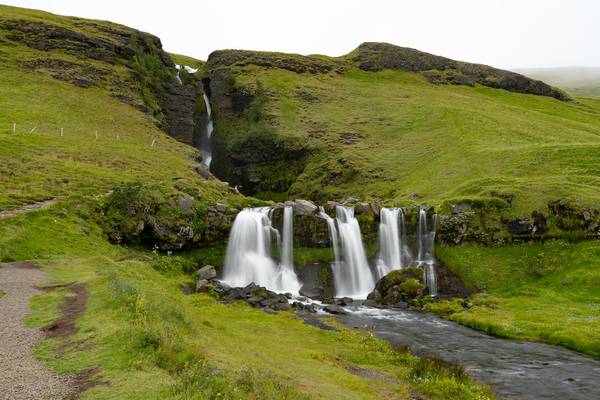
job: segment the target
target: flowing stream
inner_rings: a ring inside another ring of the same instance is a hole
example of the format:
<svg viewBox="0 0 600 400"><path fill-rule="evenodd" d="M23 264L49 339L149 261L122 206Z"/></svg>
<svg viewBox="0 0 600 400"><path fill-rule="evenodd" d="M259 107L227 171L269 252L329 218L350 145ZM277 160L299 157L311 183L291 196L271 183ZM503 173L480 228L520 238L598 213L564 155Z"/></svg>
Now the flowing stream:
<svg viewBox="0 0 600 400"><path fill-rule="evenodd" d="M447 362L458 363L480 382L490 384L500 398L519 400L581 400L600 399L600 360L557 346L492 337L449 321L443 320L433 315L407 311L385 310L363 307L354 308L348 307L349 314L337 317L340 321L352 327L363 329L365 325L377 336L389 342L393 345L409 346L415 354L433 356L437 357Z"/></svg>

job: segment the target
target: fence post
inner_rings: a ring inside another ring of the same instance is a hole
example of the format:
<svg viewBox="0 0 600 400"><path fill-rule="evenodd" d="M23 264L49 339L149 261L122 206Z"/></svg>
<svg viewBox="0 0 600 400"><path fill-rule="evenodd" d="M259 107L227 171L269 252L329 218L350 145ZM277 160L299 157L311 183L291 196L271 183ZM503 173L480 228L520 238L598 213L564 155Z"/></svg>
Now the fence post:
<svg viewBox="0 0 600 400"><path fill-rule="evenodd" d="M154 147L155 146L156 138L153 138L152 142L151 147Z"/></svg>
<svg viewBox="0 0 600 400"><path fill-rule="evenodd" d="M16 133L16 123L13 123L13 127L12 130L13 134Z"/></svg>
<svg viewBox="0 0 600 400"><path fill-rule="evenodd" d="M98 140L98 132L96 129L95 134L95 139Z"/></svg>
<svg viewBox="0 0 600 400"><path fill-rule="evenodd" d="M38 125L34 126L30 131L29 134L31 134L36 130L37 126Z"/></svg>
<svg viewBox="0 0 600 400"><path fill-rule="evenodd" d="M61 127L60 136L63 137L64 135L64 129L65 128Z"/></svg>

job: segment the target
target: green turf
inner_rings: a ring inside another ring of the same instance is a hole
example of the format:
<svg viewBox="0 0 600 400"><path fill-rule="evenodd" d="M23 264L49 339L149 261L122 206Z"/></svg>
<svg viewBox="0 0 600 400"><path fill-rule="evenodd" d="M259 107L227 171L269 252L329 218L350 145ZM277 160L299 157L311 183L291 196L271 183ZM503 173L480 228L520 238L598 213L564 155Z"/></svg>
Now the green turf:
<svg viewBox="0 0 600 400"><path fill-rule="evenodd" d="M272 127L278 136L309 146L314 149L305 169L288 191L291 196L326 200L348 196L424 203L438 205L445 200L458 197L490 196L491 190L515 194L511 212L515 214L546 209L548 201L560 199L584 206L593 206L599 203L600 171L597 157L600 152L600 101L587 99L564 102L541 96L518 94L492 88L429 84L421 75L399 71L365 72L353 69L341 74L299 74L286 70L236 66L229 68L236 73L235 85L253 91L259 81L261 86L262 123ZM225 135L224 141L233 143L242 137L256 135L252 129L239 130L234 122L222 119L216 125ZM343 144L343 136L350 136L356 143Z"/></svg>
<svg viewBox="0 0 600 400"><path fill-rule="evenodd" d="M451 320L500 336L559 344L595 356L600 356L600 241L590 241L573 244L562 241L548 241L544 243L535 243L488 248L468 245L453 248L437 247L437 256L465 281L467 285L481 292L471 298L472 306L468 311L451 314ZM449 311L442 309L437 309L443 313ZM443 304L439 307L448 307Z"/></svg>
<svg viewBox="0 0 600 400"><path fill-rule="evenodd" d="M144 399L158 396L167 399L299 399L318 398L345 399L406 398L411 394L420 394L433 399L491 399L490 392L476 385L459 369L444 369L434 362L418 359L403 351L395 351L381 340L339 326L341 332L323 331L305 324L291 313L270 315L242 304L224 305L205 295L184 295L180 285L190 278L174 271L158 271L152 267L158 259L175 257L109 245L98 227L67 205L58 206L0 221L0 258L14 260L37 260L50 275L50 284L83 282L91 295L86 312L78 321L79 332L73 337L43 342L36 350L36 355L57 371L67 373L93 367L101 368L97 379L112 382L107 386L98 386L85 393L84 399ZM34 314L26 319L30 326L45 326L58 316L58 303L69 293L66 289L55 289L36 297L33 302ZM362 371L370 378L352 371Z"/></svg>

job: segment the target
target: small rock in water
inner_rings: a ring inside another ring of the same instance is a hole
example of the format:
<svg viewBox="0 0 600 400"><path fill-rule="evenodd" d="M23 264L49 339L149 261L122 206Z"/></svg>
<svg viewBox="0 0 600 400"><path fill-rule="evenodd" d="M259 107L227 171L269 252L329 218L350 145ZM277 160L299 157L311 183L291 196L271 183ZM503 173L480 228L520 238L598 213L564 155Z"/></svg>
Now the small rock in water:
<svg viewBox="0 0 600 400"><path fill-rule="evenodd" d="M343 315L347 314L346 310L343 308L337 305L332 305L326 305L328 306L324 307L324 311L325 311L331 314L342 315Z"/></svg>
<svg viewBox="0 0 600 400"><path fill-rule="evenodd" d="M344 297L342 298L338 298L334 299L334 304L342 306L347 306L352 304L353 303L353 299L348 297Z"/></svg>

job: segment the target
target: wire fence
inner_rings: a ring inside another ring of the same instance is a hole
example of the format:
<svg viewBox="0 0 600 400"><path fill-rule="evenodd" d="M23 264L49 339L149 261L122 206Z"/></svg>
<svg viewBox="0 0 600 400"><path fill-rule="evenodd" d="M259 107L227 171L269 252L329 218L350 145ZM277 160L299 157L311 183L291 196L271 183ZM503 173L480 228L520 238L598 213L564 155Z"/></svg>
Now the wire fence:
<svg viewBox="0 0 600 400"><path fill-rule="evenodd" d="M97 129L90 131L79 128L70 128L67 126L59 126L55 124L31 123L21 123L13 122L0 127L0 134L4 135L23 136L32 136L36 135L60 138L72 138L80 140L109 141L114 141L116 142L125 141L142 145L146 145L151 148L156 147L159 142L158 136L137 133L135 134L129 133L119 130L101 130Z"/></svg>

